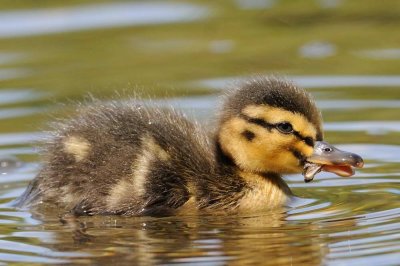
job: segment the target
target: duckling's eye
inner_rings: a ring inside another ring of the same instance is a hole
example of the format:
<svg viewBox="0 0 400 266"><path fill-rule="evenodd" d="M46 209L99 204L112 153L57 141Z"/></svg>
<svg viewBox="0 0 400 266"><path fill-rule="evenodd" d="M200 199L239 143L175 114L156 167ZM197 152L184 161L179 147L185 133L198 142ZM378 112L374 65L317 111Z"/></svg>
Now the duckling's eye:
<svg viewBox="0 0 400 266"><path fill-rule="evenodd" d="M287 122L282 122L284 123L280 123L276 125L276 127L281 133L288 134L293 132L293 128L291 124Z"/></svg>

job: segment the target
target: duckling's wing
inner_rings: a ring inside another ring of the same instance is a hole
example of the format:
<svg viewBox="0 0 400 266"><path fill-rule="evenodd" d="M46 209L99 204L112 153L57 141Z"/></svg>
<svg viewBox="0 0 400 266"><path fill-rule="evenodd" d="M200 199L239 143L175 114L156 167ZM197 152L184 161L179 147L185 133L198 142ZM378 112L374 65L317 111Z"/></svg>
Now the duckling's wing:
<svg viewBox="0 0 400 266"><path fill-rule="evenodd" d="M21 201L32 205L44 202L57 205L61 209L70 210L77 215L108 214L133 215L158 215L170 213L182 206L189 198L191 193L189 188L195 178L210 171L214 166L212 149L207 136L198 126L173 110L163 110L146 106L114 102L110 104L99 103L79 110L78 116L65 122L57 123L54 137L50 140L44 153L45 162L42 170L32 182L32 186Z"/></svg>

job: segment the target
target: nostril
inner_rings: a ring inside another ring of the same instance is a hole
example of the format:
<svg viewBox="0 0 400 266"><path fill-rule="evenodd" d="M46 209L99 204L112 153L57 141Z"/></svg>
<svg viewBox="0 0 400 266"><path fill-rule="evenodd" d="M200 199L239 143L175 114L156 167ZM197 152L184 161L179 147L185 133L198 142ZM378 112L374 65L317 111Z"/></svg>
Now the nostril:
<svg viewBox="0 0 400 266"><path fill-rule="evenodd" d="M364 166L364 162L362 161L358 162L357 161L356 165L358 168L362 168Z"/></svg>
<svg viewBox="0 0 400 266"><path fill-rule="evenodd" d="M361 168L364 166L364 162L362 158L360 157L358 158L356 159L358 159L356 163L356 167Z"/></svg>
<svg viewBox="0 0 400 266"><path fill-rule="evenodd" d="M355 154L353 154L352 157L354 159L355 163L355 167L362 168L364 166L364 162L362 158L359 156Z"/></svg>

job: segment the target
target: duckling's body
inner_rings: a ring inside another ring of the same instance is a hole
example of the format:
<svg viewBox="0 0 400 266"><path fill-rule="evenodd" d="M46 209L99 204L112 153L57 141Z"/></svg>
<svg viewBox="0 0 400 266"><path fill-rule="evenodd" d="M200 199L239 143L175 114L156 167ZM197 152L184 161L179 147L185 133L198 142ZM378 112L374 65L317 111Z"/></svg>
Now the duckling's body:
<svg viewBox="0 0 400 266"><path fill-rule="evenodd" d="M192 123L178 113L170 110L154 109L140 105L119 105L122 103L115 102L110 104L97 104L87 108L81 116L64 124L48 146L44 168L36 178L30 194L30 204L38 202L54 202L66 209L72 209L75 214L121 214L125 215L166 214L181 212L193 212L199 209L232 210L239 208L240 198L246 206L250 204L245 197L253 182L246 183L246 179L252 179L256 182L280 185L284 191L279 200L272 205L281 205L290 191L278 176L263 177L244 175L240 178L240 173L235 171L230 165L220 164L215 144L212 139L198 124ZM272 207L271 204L265 204L262 209Z"/></svg>
<svg viewBox="0 0 400 266"><path fill-rule="evenodd" d="M236 212L261 211L284 205L291 193L280 174L302 172L306 157L312 154L314 141L322 139L320 114L307 93L290 83L276 79L258 78L245 83L227 97L220 119L219 128L213 133L207 132L196 123L189 122L184 116L172 110L153 108L135 103L123 103L116 101L109 103L95 103L91 106L82 108L78 117L56 126L57 130L47 147L44 156L44 166L20 200L21 205L37 205L44 202L54 204L66 211L71 211L75 214L163 215L189 213L201 211ZM288 130L285 123L289 123L293 130Z"/></svg>

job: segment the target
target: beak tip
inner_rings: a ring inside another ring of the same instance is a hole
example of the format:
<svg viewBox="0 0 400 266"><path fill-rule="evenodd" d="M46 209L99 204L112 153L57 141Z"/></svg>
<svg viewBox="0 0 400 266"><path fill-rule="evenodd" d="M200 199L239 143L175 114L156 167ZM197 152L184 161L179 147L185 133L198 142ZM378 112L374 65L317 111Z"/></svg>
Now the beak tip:
<svg viewBox="0 0 400 266"><path fill-rule="evenodd" d="M364 166L364 162L361 156L357 155L354 155L355 159L354 157L355 161L356 161L354 166L358 168L362 168Z"/></svg>

